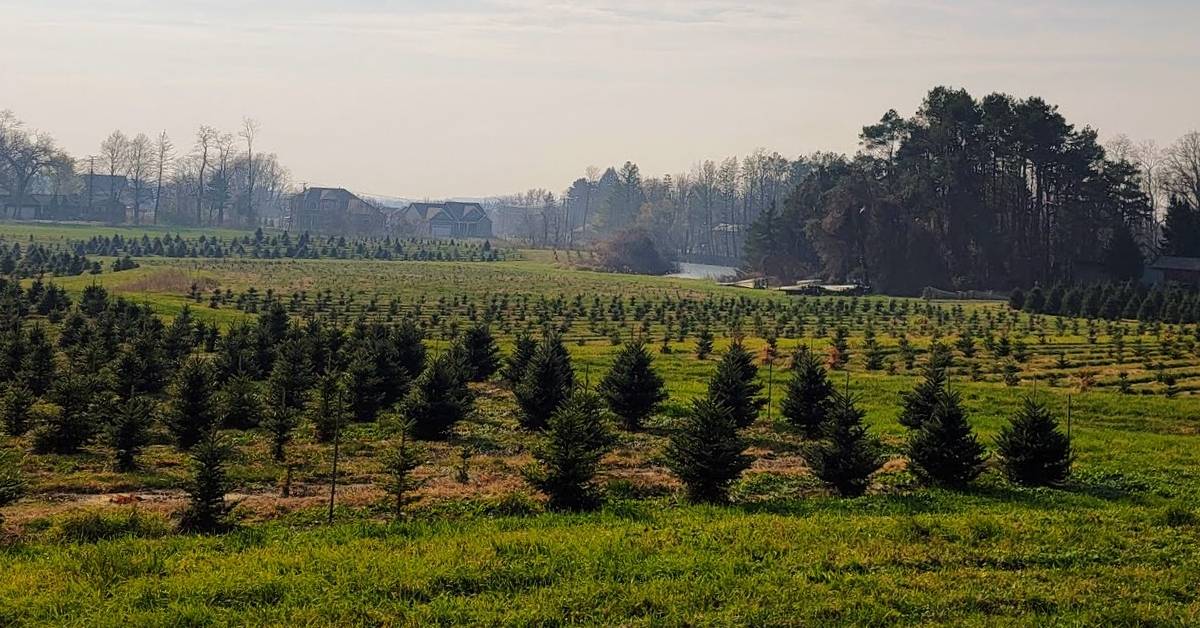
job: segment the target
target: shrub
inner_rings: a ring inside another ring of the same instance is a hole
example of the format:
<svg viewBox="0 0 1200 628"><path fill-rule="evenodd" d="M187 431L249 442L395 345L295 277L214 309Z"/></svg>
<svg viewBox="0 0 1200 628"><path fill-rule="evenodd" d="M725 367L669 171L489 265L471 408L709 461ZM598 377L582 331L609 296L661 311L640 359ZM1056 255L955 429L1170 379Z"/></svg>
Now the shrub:
<svg viewBox="0 0 1200 628"><path fill-rule="evenodd" d="M630 228L618 232L597 246L597 253L599 264L604 269L615 272L652 275L661 275L674 272L678 267L663 255L648 232L640 228Z"/></svg>

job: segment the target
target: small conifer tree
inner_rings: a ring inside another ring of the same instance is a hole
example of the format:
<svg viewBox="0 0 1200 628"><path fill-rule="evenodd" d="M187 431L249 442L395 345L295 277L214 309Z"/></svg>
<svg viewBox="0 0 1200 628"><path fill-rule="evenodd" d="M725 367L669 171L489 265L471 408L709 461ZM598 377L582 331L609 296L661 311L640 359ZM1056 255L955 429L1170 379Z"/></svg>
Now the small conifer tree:
<svg viewBox="0 0 1200 628"><path fill-rule="evenodd" d="M464 333L460 341L463 349L465 362L468 369L467 377L469 381L476 382L487 381L500 367L500 352L489 327L483 323L479 323L468 328Z"/></svg>
<svg viewBox="0 0 1200 628"><path fill-rule="evenodd" d="M270 437L271 450L273 460L281 463L286 461L286 448L293 438L294 431L299 425L299 413L293 409L288 407L281 397L276 403L270 404L263 417L262 426Z"/></svg>
<svg viewBox="0 0 1200 628"><path fill-rule="evenodd" d="M40 453L72 454L77 452L95 436L101 424L96 415L94 404L99 387L94 377L68 372L54 381L47 395L51 405L37 413L35 422L34 449Z"/></svg>
<svg viewBox="0 0 1200 628"><path fill-rule="evenodd" d="M594 482L600 460L612 445L612 437L601 415L601 401L595 394L578 390L550 417L542 443L535 449L534 456L536 463L524 473L529 482L548 496L550 508L558 510L585 510L593 508L599 503L599 494Z"/></svg>
<svg viewBox="0 0 1200 628"><path fill-rule="evenodd" d="M632 431L640 430L643 423L667 397L663 379L652 369L652 357L642 342L630 342L624 344L618 353L611 368L600 383L598 391L611 412L620 418L625 429Z"/></svg>
<svg viewBox="0 0 1200 628"><path fill-rule="evenodd" d="M118 404L106 427L106 434L109 445L113 451L116 469L121 472L129 472L137 469L137 457L150 441L150 430L155 409L154 403L149 397L135 396Z"/></svg>
<svg viewBox="0 0 1200 628"><path fill-rule="evenodd" d="M746 427L754 422L766 400L759 396L762 390L762 384L756 381L757 368L750 353L746 350L740 341L735 341L719 362L717 368L708 385L708 398L715 403L727 409L738 427Z"/></svg>
<svg viewBox="0 0 1200 628"><path fill-rule="evenodd" d="M809 453L809 461L815 475L830 486L841 496L853 497L862 495L867 488L870 475L879 469L883 462L878 441L869 434L863 422L864 413L857 407L855 398L850 394L834 391L829 400L829 420L825 423L823 433L824 438L812 447Z"/></svg>
<svg viewBox="0 0 1200 628"><path fill-rule="evenodd" d="M1059 429L1058 423L1046 405L1031 397L1026 397L1010 424L1002 428L996 439L997 448L1004 473L1014 483L1030 486L1042 486L1059 484L1069 477L1073 455L1069 440Z"/></svg>
<svg viewBox="0 0 1200 628"><path fill-rule="evenodd" d="M833 388L819 357L806 347L801 347L794 356L791 375L781 407L781 414L789 424L801 430L806 437L815 438L821 435L828 412Z"/></svg>
<svg viewBox="0 0 1200 628"><path fill-rule="evenodd" d="M570 396L574 386L574 375L569 355L557 333L548 332L535 350L514 392L521 411L520 420L525 429L539 430L545 427L550 417Z"/></svg>
<svg viewBox="0 0 1200 628"><path fill-rule="evenodd" d="M898 420L901 425L911 429L917 429L931 416L940 394L946 389L946 371L931 362L923 366L923 379L914 389L902 395L902 410Z"/></svg>
<svg viewBox="0 0 1200 628"><path fill-rule="evenodd" d="M501 374L505 381L515 387L521 380L528 364L537 348L537 343L529 334L521 333L516 336L512 353L508 356Z"/></svg>
<svg viewBox="0 0 1200 628"><path fill-rule="evenodd" d="M205 433L215 427L216 417L216 410L213 397L213 372L207 361L197 355L187 358L175 376L170 393L169 405L166 415L166 423L178 446L182 449L189 449L199 441Z"/></svg>
<svg viewBox="0 0 1200 628"><path fill-rule="evenodd" d="M24 435L29 427L32 407L35 401L35 396L29 387L20 382L13 382L5 386L0 394L0 422L6 434L16 437Z"/></svg>
<svg viewBox="0 0 1200 628"><path fill-rule="evenodd" d="M987 453L969 425L958 392L943 389L937 396L932 415L911 432L906 448L911 468L917 477L926 485L961 487L971 483L983 470Z"/></svg>
<svg viewBox="0 0 1200 628"><path fill-rule="evenodd" d="M24 494L26 486L21 469L21 455L14 449L0 446L0 507L6 506L14 502Z"/></svg>
<svg viewBox="0 0 1200 628"><path fill-rule="evenodd" d="M386 475L384 489L390 497L395 517L400 518L403 514L405 507L414 500L414 493L421 483L413 474L422 461L420 449L411 441L412 427L411 421L404 420L399 422L395 429L396 433L390 445L384 453L383 462Z"/></svg>
<svg viewBox="0 0 1200 628"><path fill-rule="evenodd" d="M694 400L693 406L680 427L671 435L665 454L667 465L684 485L689 500L701 503L724 503L728 501L729 487L752 462L744 452L748 445L741 434L733 412L719 403L709 398Z"/></svg>
<svg viewBox="0 0 1200 628"><path fill-rule="evenodd" d="M472 393L466 385L466 380L460 364L453 356L443 353L429 361L428 366L414 382L402 405L402 414L411 424L413 435L422 440L442 440L448 437L454 426L470 412L472 404Z"/></svg>
<svg viewBox="0 0 1200 628"><path fill-rule="evenodd" d="M261 421L262 405L257 384L246 375L234 375L223 387L218 398L222 426L231 429L246 429L257 426Z"/></svg>
<svg viewBox="0 0 1200 628"><path fill-rule="evenodd" d="M230 526L229 514L232 508L224 499L229 489L226 466L230 453L228 446L214 429L209 429L202 434L191 450L192 460L192 475L185 488L188 498L188 504L181 519L180 528L186 532L211 533L223 531Z"/></svg>
<svg viewBox="0 0 1200 628"><path fill-rule="evenodd" d="M317 442L327 443L333 440L338 432L344 427L351 417L350 401L344 374L337 372L330 372L318 378L316 386L310 391L307 411L309 418L313 424ZM281 391L280 395L284 402L284 407L291 407L285 402L289 395Z"/></svg>

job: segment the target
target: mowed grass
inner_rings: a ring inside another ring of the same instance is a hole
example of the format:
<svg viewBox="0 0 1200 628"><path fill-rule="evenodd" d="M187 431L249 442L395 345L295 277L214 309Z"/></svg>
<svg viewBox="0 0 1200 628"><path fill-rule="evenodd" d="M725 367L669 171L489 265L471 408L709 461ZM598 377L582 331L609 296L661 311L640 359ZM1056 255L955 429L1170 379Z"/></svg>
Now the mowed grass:
<svg viewBox="0 0 1200 628"><path fill-rule="evenodd" d="M173 534L170 518L187 473L186 460L159 429L136 474L115 473L102 446L76 456L28 456L31 496L6 510L12 535L0 543L0 625L427 625L432 624L595 625L1192 625L1200 622L1200 489L1200 398L1187 390L1168 398L1157 382L1137 382L1148 394L1121 395L1113 386L1086 387L1074 379L1084 369L1112 379L1119 368L1147 380L1155 359L1183 372L1200 364L1192 349L1168 360L1156 345L1163 331L1142 330L1148 356L1112 358L1110 335L1090 344L1083 329L1051 333L1046 345L1025 333L1031 354L1017 387L968 379L959 365L951 378L982 441L988 446L1027 393L1041 396L1069 426L1077 457L1074 478L1061 489L1023 489L1010 486L993 465L970 491L952 492L920 488L906 470L901 452L905 431L896 421L901 395L918 381L915 371L866 371L862 363L863 318L847 315L852 352L849 377L834 372L835 382L856 394L872 432L883 438L889 461L865 497L846 501L829 496L803 464L804 443L778 421L787 360L760 369L759 378L772 392L771 409L747 433L755 463L736 486L728 508L682 505L660 455L667 436L705 386L730 338L720 329L713 357L696 359L694 338L669 342L670 353L659 353L662 325L650 330L656 368L666 378L670 399L641 434L622 433L601 474L609 498L602 512L579 515L549 514L520 478L537 438L518 429L512 395L500 385L477 386L478 408L447 443L427 446L420 499L402 522L390 522L377 487L384 435L376 425L354 425L344 434L337 524L323 524L329 452L303 425L292 448L296 498L277 498L283 468L270 461L261 431L228 432L238 452L229 466L244 522L236 532L211 538ZM774 293L718 287L710 282L626 276L574 270L547 252L525 252L521 260L496 263L146 259L134 271L52 279L76 295L93 282L170 317L189 303L195 315L223 327L254 315L188 299L190 285L286 295L299 291L399 298L428 320L437 300L469 299L479 303L498 293L539 298L727 298L790 301ZM611 362L616 347L577 320L566 338L579 380L595 386ZM805 337L779 339L781 357L803 343L824 352L829 338L815 336L810 316ZM932 326L915 312L905 323L915 346L928 346ZM131 508L82 498L119 491L149 496ZM470 482L454 481L458 454L470 450ZM965 313L999 313L1002 303L957 303ZM767 344L746 320L747 344L758 355ZM976 360L990 376L1000 362L981 348ZM879 324L878 339L895 361L896 340ZM429 344L433 352L446 346L441 328L432 325ZM1069 352L1072 368L1055 367L1058 352ZM519 324L499 334L506 351ZM170 492L175 502L155 502L151 495ZM1191 327L1166 333L1191 337Z"/></svg>

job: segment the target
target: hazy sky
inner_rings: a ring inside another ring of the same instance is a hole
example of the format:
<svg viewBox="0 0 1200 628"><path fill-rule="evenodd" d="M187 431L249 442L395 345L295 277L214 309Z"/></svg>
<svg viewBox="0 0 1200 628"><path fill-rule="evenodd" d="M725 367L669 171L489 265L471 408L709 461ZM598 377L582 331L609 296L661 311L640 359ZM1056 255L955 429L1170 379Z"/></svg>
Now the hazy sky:
<svg viewBox="0 0 1200 628"><path fill-rule="evenodd" d="M291 167L296 183L342 185L365 193L425 197L501 194L533 187L563 188L587 166L637 161L648 175L686 170L694 161L767 148L792 156L817 150L854 151L858 130L892 106L907 116L935 83L967 87L977 96L992 91L1045 96L1073 122L1099 127L1104 138L1117 133L1167 143L1200 125L1200 3L1196 0L609 0L350 0L341 2L308 0L0 0L0 109L10 108L33 126L51 131L74 155L92 154L110 130L169 132L178 145L189 145L200 122L233 130L245 114L263 123L260 145Z"/></svg>

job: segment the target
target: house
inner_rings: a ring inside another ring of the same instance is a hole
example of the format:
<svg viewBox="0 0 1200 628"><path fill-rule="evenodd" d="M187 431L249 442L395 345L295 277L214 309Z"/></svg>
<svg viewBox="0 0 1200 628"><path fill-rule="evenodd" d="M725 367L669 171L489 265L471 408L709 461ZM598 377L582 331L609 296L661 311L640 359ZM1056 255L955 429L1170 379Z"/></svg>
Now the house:
<svg viewBox="0 0 1200 628"><path fill-rule="evenodd" d="M312 187L306 189L292 197L289 204L288 226L295 231L305 231L329 234L347 234L358 235L379 234L383 232L385 225L385 215L381 209L343 188Z"/></svg>
<svg viewBox="0 0 1200 628"><path fill-rule="evenodd" d="M479 203L469 202L446 201L437 203L425 202L413 203L393 214L393 227L399 231L433 237L476 238L493 238L493 224L491 219Z"/></svg>
<svg viewBox="0 0 1200 628"><path fill-rule="evenodd" d="M1152 285L1170 282L1195 286L1200 286L1200 258L1194 257L1160 256L1151 263L1146 265L1143 276L1143 282Z"/></svg>

